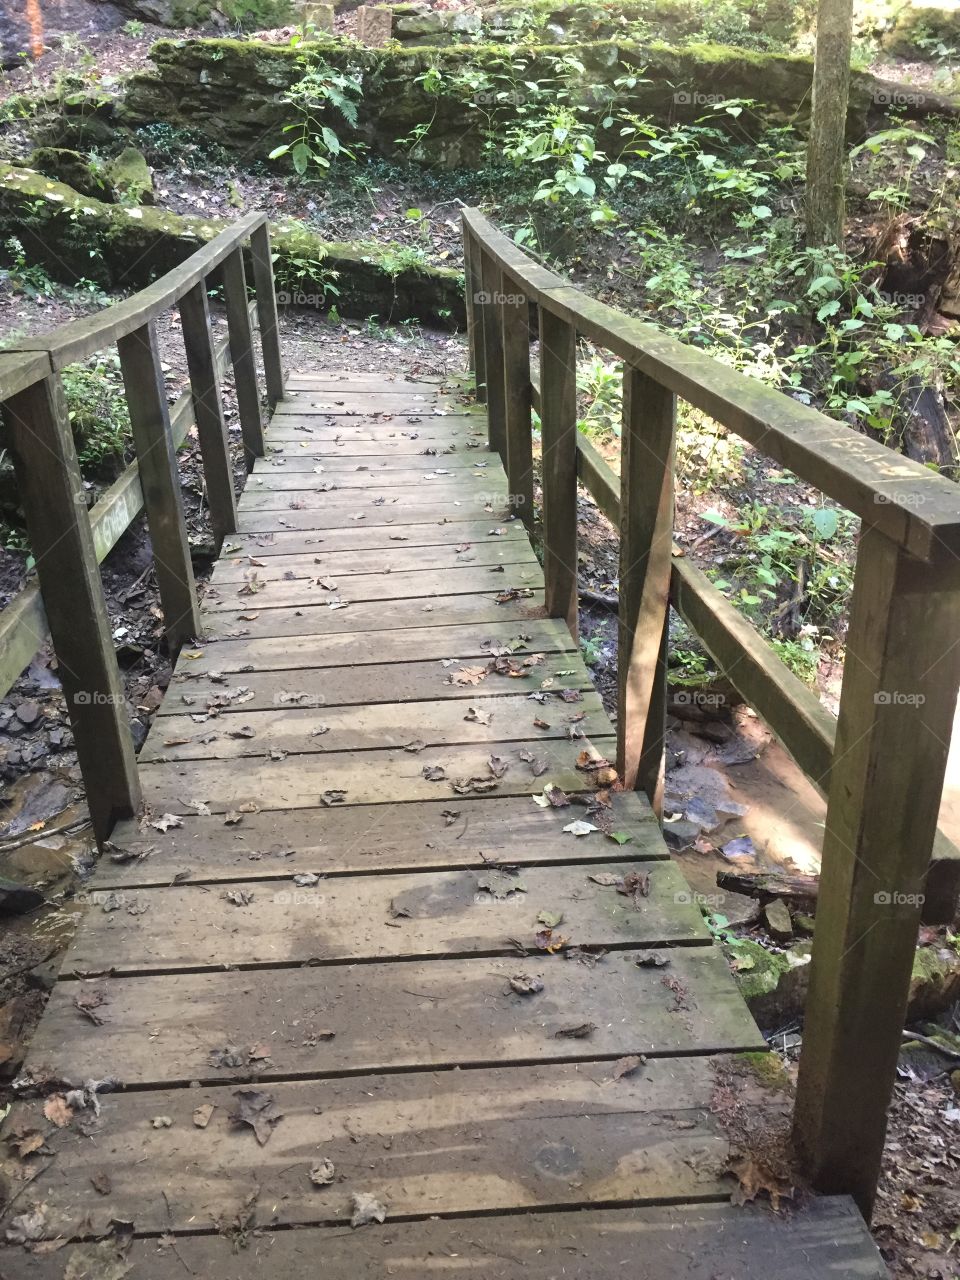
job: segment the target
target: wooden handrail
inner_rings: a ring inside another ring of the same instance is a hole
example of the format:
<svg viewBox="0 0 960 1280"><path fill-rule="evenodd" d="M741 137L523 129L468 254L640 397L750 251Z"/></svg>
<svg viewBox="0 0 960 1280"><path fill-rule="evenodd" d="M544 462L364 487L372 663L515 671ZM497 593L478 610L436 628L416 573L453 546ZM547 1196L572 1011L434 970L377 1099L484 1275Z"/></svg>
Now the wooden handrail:
<svg viewBox="0 0 960 1280"><path fill-rule="evenodd" d="M6 641L0 675L7 688L18 662L27 663L41 640L44 615L48 621L97 839L103 842L118 817L134 812L141 798L133 746L98 565L142 506L146 509L170 654L199 631L200 621L175 453L191 419L197 423L212 523L217 541L236 528L236 500L219 384L226 352L233 364L247 466L265 451L252 342L251 309L257 313L269 401L282 397L283 381L267 221L260 213L248 215L142 292L95 315L68 323L49 334L20 341L18 349L0 353L0 400L39 581L39 593L30 585L0 616L0 638ZM116 344L138 460L88 513L60 373L67 365ZM172 410L168 409L156 331L157 317L174 304L180 307L191 389ZM208 278L220 270L227 302L229 344L214 345L207 300ZM256 298L249 303L241 253L249 239Z"/></svg>
<svg viewBox="0 0 960 1280"><path fill-rule="evenodd" d="M882 532L919 559L950 563L960 551L960 507L955 483L779 392L747 377L646 322L640 321L585 295L553 273L534 263L475 210L463 211L464 226L527 299L574 325L578 333L617 355L690 404L704 412Z"/></svg>
<svg viewBox="0 0 960 1280"><path fill-rule="evenodd" d="M206 280L237 247L249 238L254 231L268 223L264 213L250 213L241 218L151 285L125 300L95 314L65 323L50 333L20 340L15 348L18 352L38 351L47 352L55 372L115 344L122 338L136 331L168 310L198 284Z"/></svg>
<svg viewBox="0 0 960 1280"><path fill-rule="evenodd" d="M472 365L485 376L491 443L505 460L527 447L509 438L512 423L502 407L519 396L539 408L541 421L546 599L555 615L571 620L570 583L576 569L575 505L569 499L569 457L602 510L621 527L620 567L618 769L626 787L643 786L656 809L662 784L666 693L667 609L672 603L827 795L821 878L794 1127L797 1146L813 1184L823 1191L850 1193L868 1218L873 1205L921 914L942 922L952 916L960 869L957 851L936 828L960 675L960 492L955 484L632 317L596 302L532 261L474 210L463 212L470 281L484 284L469 297ZM714 586L672 546L673 417L677 398L695 406L860 516L862 523L839 716L836 722ZM578 334L624 359L623 467L619 480L581 436L570 408ZM539 310L541 343L539 387L529 368L529 327L503 324L504 295ZM568 512L568 526L558 530L556 512ZM526 349L506 352L509 341Z"/></svg>

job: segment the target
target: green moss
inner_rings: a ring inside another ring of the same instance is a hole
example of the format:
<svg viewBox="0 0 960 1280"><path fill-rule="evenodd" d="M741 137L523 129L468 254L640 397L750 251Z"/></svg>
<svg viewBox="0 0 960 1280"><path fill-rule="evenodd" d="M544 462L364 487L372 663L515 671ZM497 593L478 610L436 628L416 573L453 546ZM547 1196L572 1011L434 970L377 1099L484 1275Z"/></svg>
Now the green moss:
<svg viewBox="0 0 960 1280"><path fill-rule="evenodd" d="M734 976L743 998L749 1003L776 990L782 976L790 967L784 955L772 953L753 941L746 939L739 939L736 948ZM748 962L750 967L743 967Z"/></svg>
<svg viewBox="0 0 960 1280"><path fill-rule="evenodd" d="M133 147L126 147L109 165L109 179L115 191L120 199L129 203L154 204L154 198L152 176L143 153Z"/></svg>
<svg viewBox="0 0 960 1280"><path fill-rule="evenodd" d="M780 1057L772 1051L739 1052L734 1059L738 1066L751 1072L767 1088L781 1090L792 1090L792 1085L789 1076Z"/></svg>
<svg viewBox="0 0 960 1280"><path fill-rule="evenodd" d="M185 260L201 244L215 237L227 224L218 220L179 215L154 208L117 206L83 196L65 184L51 180L32 170L0 163L0 244L11 234L20 237L29 260L43 265L53 277L89 277L104 288L139 288ZM379 316L382 320L415 318L430 323L463 322L462 274L454 270L406 262L401 246L328 242L298 223L284 223L270 228L279 276L285 269L294 274L300 290L323 298L327 281L336 279L338 308L344 315Z"/></svg>
<svg viewBox="0 0 960 1280"><path fill-rule="evenodd" d="M114 193L103 165L72 149L47 147L35 150L30 159L30 166L47 177L63 182L81 194L109 202L113 201Z"/></svg>

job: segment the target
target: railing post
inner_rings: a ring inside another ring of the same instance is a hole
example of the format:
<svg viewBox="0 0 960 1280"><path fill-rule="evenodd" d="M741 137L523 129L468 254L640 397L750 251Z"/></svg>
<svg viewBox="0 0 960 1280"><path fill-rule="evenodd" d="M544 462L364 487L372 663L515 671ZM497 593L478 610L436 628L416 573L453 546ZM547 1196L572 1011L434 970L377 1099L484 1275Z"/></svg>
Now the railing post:
<svg viewBox="0 0 960 1280"><path fill-rule="evenodd" d="M527 526L532 528L534 517L530 361L530 338L528 301L525 295L515 293L510 277L501 271L498 275L499 305L504 374L504 412L506 443L506 465L512 510L521 516Z"/></svg>
<svg viewBox="0 0 960 1280"><path fill-rule="evenodd" d="M227 431L223 415L221 393L214 354L205 280L201 281L182 297L179 304L199 442L203 461L213 532L218 545L226 535L237 530L237 511Z"/></svg>
<svg viewBox="0 0 960 1280"><path fill-rule="evenodd" d="M554 314L541 303L539 310L540 338L540 396L545 604L548 615L565 619L573 639L578 640L577 463L576 331L574 325Z"/></svg>
<svg viewBox="0 0 960 1280"><path fill-rule="evenodd" d="M227 315L230 349L247 469L252 471L255 459L264 456L265 450L257 377L242 249L238 246L222 263L222 277Z"/></svg>
<svg viewBox="0 0 960 1280"><path fill-rule="evenodd" d="M494 261L481 247L480 253L482 286L481 293L481 307L485 360L486 398L488 421L488 437L490 449L498 453L502 462L506 463L505 385L503 338L499 314L500 272Z"/></svg>
<svg viewBox="0 0 960 1280"><path fill-rule="evenodd" d="M60 378L56 374L18 393L6 402L5 413L21 501L74 738L95 834L100 843L108 836L116 818L132 815L140 805L141 793L131 733L73 438Z"/></svg>
<svg viewBox="0 0 960 1280"><path fill-rule="evenodd" d="M150 322L117 342L154 558L155 569L170 652L174 658L184 642L200 634L201 624L183 507L176 453L172 434L164 380L154 324Z"/></svg>
<svg viewBox="0 0 960 1280"><path fill-rule="evenodd" d="M877 530L865 524L860 541L826 821L809 990L797 1090L794 1139L816 1189L852 1195L868 1221L873 1206L918 933L925 880L935 836L960 674L960 590L939 579L935 568L913 560Z"/></svg>
<svg viewBox="0 0 960 1280"><path fill-rule="evenodd" d="M471 234L464 222L463 233L465 271L465 297L469 355L469 366L474 375L477 402L486 403L486 380L482 314L478 296L482 290L482 279L478 263L479 252Z"/></svg>
<svg viewBox="0 0 960 1280"><path fill-rule="evenodd" d="M621 453L621 531L619 605L618 704L618 769L626 787L645 791L657 816L662 816L666 703L666 657L673 528L673 466L676 414L676 396L636 368L625 364Z"/></svg>
<svg viewBox="0 0 960 1280"><path fill-rule="evenodd" d="M261 340L268 402L271 409L284 397L284 377L278 325L274 278L268 224L265 223L251 232L250 249L253 267L257 309Z"/></svg>

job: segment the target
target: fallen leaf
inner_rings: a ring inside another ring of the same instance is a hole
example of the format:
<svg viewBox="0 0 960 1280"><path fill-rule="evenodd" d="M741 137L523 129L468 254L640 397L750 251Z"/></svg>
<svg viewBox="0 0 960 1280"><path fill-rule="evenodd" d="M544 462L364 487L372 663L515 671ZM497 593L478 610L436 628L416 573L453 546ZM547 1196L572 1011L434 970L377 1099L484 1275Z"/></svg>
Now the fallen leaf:
<svg viewBox="0 0 960 1280"><path fill-rule="evenodd" d="M563 827L563 831L578 837L584 837L599 829L598 827L581 819L577 819Z"/></svg>
<svg viewBox="0 0 960 1280"><path fill-rule="evenodd" d="M216 1108L214 1104L204 1103L195 1108L192 1114L192 1119L195 1126L201 1129L205 1129L208 1125L213 1113Z"/></svg>
<svg viewBox="0 0 960 1280"><path fill-rule="evenodd" d="M513 991L521 995L540 994L544 989L544 985L541 979L524 974L517 974L509 978L509 984Z"/></svg>
<svg viewBox="0 0 960 1280"><path fill-rule="evenodd" d="M354 1228L374 1222L384 1223L387 1211L387 1207L372 1195L364 1192L356 1193L352 1193L353 1212L350 1225Z"/></svg>
<svg viewBox="0 0 960 1280"><path fill-rule="evenodd" d="M422 776L429 781L442 781L446 779L445 769L439 765L425 765L422 769Z"/></svg>
<svg viewBox="0 0 960 1280"><path fill-rule="evenodd" d="M323 1158L309 1169L309 1179L314 1186L327 1186L333 1183L335 1175L335 1166L329 1158Z"/></svg>
<svg viewBox="0 0 960 1280"><path fill-rule="evenodd" d="M72 1119L74 1114L62 1094L55 1094L48 1097L44 1102L43 1111L46 1118L58 1127L62 1128L68 1125Z"/></svg>
<svg viewBox="0 0 960 1280"><path fill-rule="evenodd" d="M732 1161L726 1172L737 1178L738 1184L731 1197L734 1204L741 1205L754 1201L761 1192L766 1192L769 1197L774 1211L779 1211L781 1198L793 1199L794 1187L780 1177L753 1155L748 1154Z"/></svg>
<svg viewBox="0 0 960 1280"><path fill-rule="evenodd" d="M182 820L176 815L166 813L161 815L158 819L151 821L149 825L160 832L165 833L172 828L178 828L183 826Z"/></svg>
<svg viewBox="0 0 960 1280"><path fill-rule="evenodd" d="M641 1055L640 1056L632 1055L620 1059L615 1062L612 1069L612 1079L618 1080L632 1073L645 1064L647 1060L645 1056Z"/></svg>
<svg viewBox="0 0 960 1280"><path fill-rule="evenodd" d="M492 713L484 711L476 707L470 706L464 718L465 721L477 723L488 727L491 723L492 717Z"/></svg>
<svg viewBox="0 0 960 1280"><path fill-rule="evenodd" d="M582 1039L589 1037L596 1029L596 1024L589 1022L584 1023L561 1028L554 1032L554 1038L559 1038Z"/></svg>
<svg viewBox="0 0 960 1280"><path fill-rule="evenodd" d="M236 1124L245 1124L253 1129L258 1144L262 1146L269 1140L274 1126L283 1116L272 1095L261 1090L249 1089L241 1089L232 1094L237 1100L237 1107L230 1115L230 1120Z"/></svg>

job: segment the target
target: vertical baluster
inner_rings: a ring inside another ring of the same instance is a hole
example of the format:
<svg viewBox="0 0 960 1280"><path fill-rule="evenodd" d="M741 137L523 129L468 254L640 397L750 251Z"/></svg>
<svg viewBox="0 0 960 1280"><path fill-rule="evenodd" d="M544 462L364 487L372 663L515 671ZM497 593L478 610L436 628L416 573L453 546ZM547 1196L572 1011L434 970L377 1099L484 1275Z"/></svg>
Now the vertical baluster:
<svg viewBox="0 0 960 1280"><path fill-rule="evenodd" d="M176 656L182 644L200 633L201 626L181 492L176 452L172 435L165 387L154 323L150 323L117 341L141 484L144 499L167 638L172 657Z"/></svg>
<svg viewBox="0 0 960 1280"><path fill-rule="evenodd" d="M934 842L960 676L960 593L931 567L913 560L878 531L865 526L860 540L826 820L811 971L797 1092L794 1136L814 1185L820 1191L850 1194L869 1220L876 1189L917 940L925 879Z"/></svg>
<svg viewBox="0 0 960 1280"><path fill-rule="evenodd" d="M540 408L541 428L545 602L548 615L565 619L574 639L578 639L577 479L576 330L571 323L554 314L542 303L540 307Z"/></svg>
<svg viewBox="0 0 960 1280"><path fill-rule="evenodd" d="M253 469L255 459L264 456L265 451L257 373L242 251L239 247L227 257L222 265L222 274L228 325L231 361L233 366L239 416L243 437L246 462L248 471Z"/></svg>
<svg viewBox="0 0 960 1280"><path fill-rule="evenodd" d="M271 409L283 398L284 380L277 314L273 269L268 224L264 224L251 233L250 248L253 267L259 325L261 337L268 403Z"/></svg>
<svg viewBox="0 0 960 1280"><path fill-rule="evenodd" d="M621 469L621 526L618 691L618 768L627 787L645 790L658 817L662 815L663 766L666 708L666 659L673 516L673 459L675 439L676 396L638 370L625 364Z"/></svg>
<svg viewBox="0 0 960 1280"><path fill-rule="evenodd" d="M465 269L465 297L470 368L474 374L477 400L480 404L486 402L486 383L482 313L478 297L482 289L482 279L478 266L478 251L471 234L464 223L463 234Z"/></svg>
<svg viewBox="0 0 960 1280"><path fill-rule="evenodd" d="M506 441L504 359L503 340L499 313L500 273L495 261L481 250L482 307L483 340L485 359L486 399L488 418L488 433L489 447L499 454L502 462L506 465Z"/></svg>
<svg viewBox="0 0 960 1280"><path fill-rule="evenodd" d="M502 270L499 275L501 338L504 372L504 414L507 458L506 463L512 511L522 517L527 527L532 527L534 518L530 362L529 308L526 296L519 292Z"/></svg>
<svg viewBox="0 0 960 1280"><path fill-rule="evenodd" d="M205 280L201 281L182 297L179 304L199 442L202 456L213 532L218 545L226 535L237 530L237 515L227 431L223 415L221 393L214 352Z"/></svg>
<svg viewBox="0 0 960 1280"><path fill-rule="evenodd" d="M115 819L133 814L140 804L141 793L128 717L70 423L60 378L56 374L14 395L4 407L20 498L34 558L96 837L101 842L108 836Z"/></svg>

